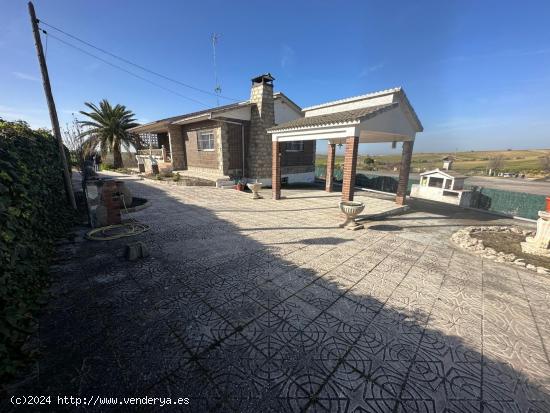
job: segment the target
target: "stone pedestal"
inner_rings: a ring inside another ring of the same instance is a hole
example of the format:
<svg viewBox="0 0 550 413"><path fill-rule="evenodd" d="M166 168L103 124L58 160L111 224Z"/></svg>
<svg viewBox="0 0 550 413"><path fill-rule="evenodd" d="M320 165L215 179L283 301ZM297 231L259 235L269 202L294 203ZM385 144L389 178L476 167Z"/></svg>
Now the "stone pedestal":
<svg viewBox="0 0 550 413"><path fill-rule="evenodd" d="M260 191L262 187L262 183L261 183L255 182L257 183L248 183L247 186L252 192L253 194L253 199L259 199L263 198L259 195L259 191Z"/></svg>
<svg viewBox="0 0 550 413"><path fill-rule="evenodd" d="M521 242L522 251L525 253L542 256L550 257L550 212L543 211L539 211L538 216L536 234L534 237L527 237L525 242Z"/></svg>
<svg viewBox="0 0 550 413"><path fill-rule="evenodd" d="M356 230L364 228L364 224L358 224L355 220L360 213L364 210L365 204L361 202L346 201L342 201L338 204L340 209L346 216L346 220L338 226L345 228L349 230Z"/></svg>
<svg viewBox="0 0 550 413"><path fill-rule="evenodd" d="M101 227L109 225L120 224L121 220L120 212L121 204L121 199L119 190L117 187L117 182L113 180L89 180L86 184L86 190L88 209L90 217L90 223L93 228Z"/></svg>

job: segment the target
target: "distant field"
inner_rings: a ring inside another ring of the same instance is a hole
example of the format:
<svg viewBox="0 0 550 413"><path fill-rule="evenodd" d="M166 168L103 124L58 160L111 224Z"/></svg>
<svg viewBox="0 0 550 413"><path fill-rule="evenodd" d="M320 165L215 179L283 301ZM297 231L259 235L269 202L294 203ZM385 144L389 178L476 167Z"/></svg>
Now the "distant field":
<svg viewBox="0 0 550 413"><path fill-rule="evenodd" d="M541 149L539 150L484 151L458 152L452 154L456 159L453 165L453 169L466 173L484 173L493 159L497 157L502 157L502 166L499 170L505 172L513 172L536 173L542 169L541 157L550 156L550 149ZM450 153L413 153L412 165L412 171L419 172L426 170L434 169L442 166L442 158ZM391 155L369 156L375 160L374 166L379 170L392 170L394 166L399 165L401 154ZM316 165L326 165L326 155L317 154ZM368 155L361 155L358 164L358 170L364 165L363 161ZM343 156L336 156L336 164L343 164Z"/></svg>

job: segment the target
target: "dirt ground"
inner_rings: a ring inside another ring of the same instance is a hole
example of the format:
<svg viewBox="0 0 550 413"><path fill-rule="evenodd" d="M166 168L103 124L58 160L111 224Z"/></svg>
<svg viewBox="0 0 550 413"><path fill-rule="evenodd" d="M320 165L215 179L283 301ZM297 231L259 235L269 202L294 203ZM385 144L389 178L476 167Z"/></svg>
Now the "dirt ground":
<svg viewBox="0 0 550 413"><path fill-rule="evenodd" d="M525 241L525 237L520 234L511 233L493 232L484 231L484 232L472 233L472 237L483 240L484 245L494 249L498 252L503 252L507 254L511 253L524 260L526 264L530 264L550 268L550 258L541 257L530 254L523 253L520 242Z"/></svg>

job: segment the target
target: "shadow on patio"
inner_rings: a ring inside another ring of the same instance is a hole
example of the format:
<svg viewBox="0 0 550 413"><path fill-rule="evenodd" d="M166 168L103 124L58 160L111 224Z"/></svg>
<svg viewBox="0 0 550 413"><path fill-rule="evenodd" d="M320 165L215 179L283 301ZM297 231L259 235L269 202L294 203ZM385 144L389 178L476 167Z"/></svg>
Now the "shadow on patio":
<svg viewBox="0 0 550 413"><path fill-rule="evenodd" d="M66 246L62 252L72 258L56 267L54 297L41 317L38 343L42 352L36 371L14 391L23 394L129 397L190 397L190 406L164 407L168 410L204 411L444 411L550 411L548 361L528 294L531 281L513 269L483 264L478 257L443 247L441 242L425 243L400 237L400 233L384 230L346 231L333 228L318 230L316 211L298 215L284 210L260 213L266 215L255 230L244 234L238 223L255 221L232 212L238 205L259 206L232 193L210 189L157 187L150 183L131 182L136 194L152 200L152 207L133 215L152 228L142 239L152 252L150 258L131 264L119 258L126 239L104 243L83 242ZM283 229L269 221L284 218Z"/></svg>

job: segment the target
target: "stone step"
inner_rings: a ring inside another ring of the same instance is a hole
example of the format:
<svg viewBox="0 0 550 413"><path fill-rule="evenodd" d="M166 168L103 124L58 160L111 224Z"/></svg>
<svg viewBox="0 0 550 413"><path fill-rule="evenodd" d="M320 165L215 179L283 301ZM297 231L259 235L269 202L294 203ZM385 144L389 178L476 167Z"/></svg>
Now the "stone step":
<svg viewBox="0 0 550 413"><path fill-rule="evenodd" d="M216 187L220 188L224 187L228 187L228 186L232 187L235 185L234 181L225 179L219 179L217 180L216 181Z"/></svg>

